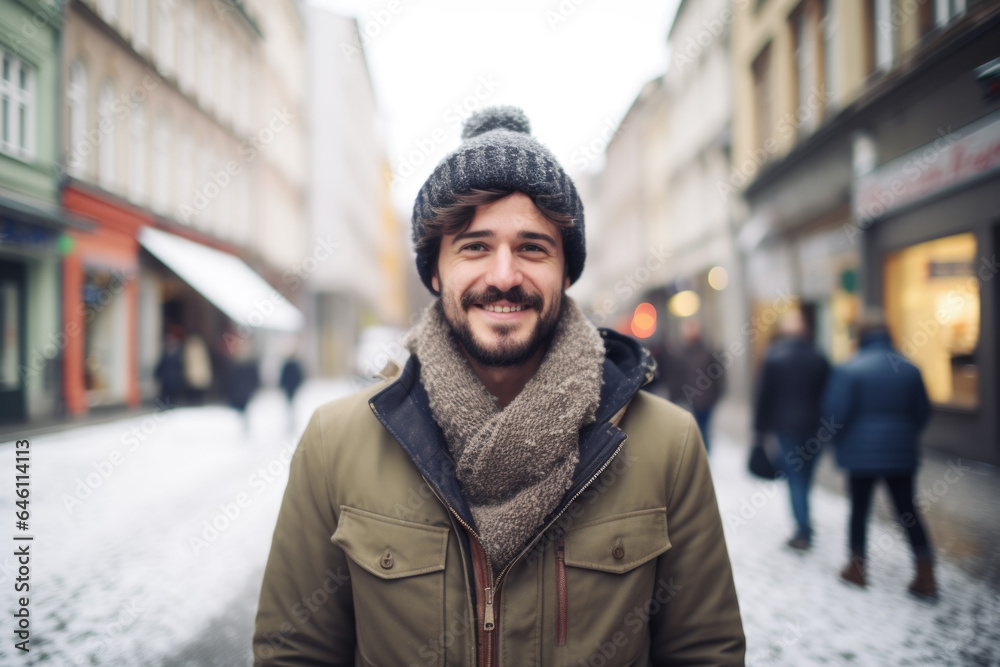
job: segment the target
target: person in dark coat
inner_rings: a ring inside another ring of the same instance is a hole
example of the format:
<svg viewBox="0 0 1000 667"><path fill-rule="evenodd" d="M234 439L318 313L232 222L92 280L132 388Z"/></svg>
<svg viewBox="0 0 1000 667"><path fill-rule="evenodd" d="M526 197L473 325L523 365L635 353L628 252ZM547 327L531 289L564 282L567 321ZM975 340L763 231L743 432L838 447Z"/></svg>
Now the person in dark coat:
<svg viewBox="0 0 1000 667"><path fill-rule="evenodd" d="M920 515L913 502L914 479L919 463L918 437L930 417L930 404L920 371L893 348L887 328L880 312L869 312L863 317L858 330L859 350L854 358L834 371L823 402L824 412L833 421L843 425L835 438L837 464L847 470L851 505L849 541L851 560L841 573L843 579L862 587L866 586L865 569L866 527L874 487L880 479L885 481L896 508L899 520L906 532L915 556L917 575L908 590L920 596L936 597L932 552Z"/></svg>
<svg viewBox="0 0 1000 667"><path fill-rule="evenodd" d="M239 412L244 426L244 432L249 435L249 418L247 414L247 406L260 385L258 362L253 356L250 344L247 340L240 338L234 338L230 344L231 350L228 368L226 393L228 404Z"/></svg>
<svg viewBox="0 0 1000 667"><path fill-rule="evenodd" d="M715 359L711 350L703 343L700 322L693 317L682 322L683 346L673 351L669 356L666 373L672 401L685 408L693 414L703 437L706 450L710 450L710 440L709 431L711 415L724 389L725 369L722 363Z"/></svg>
<svg viewBox="0 0 1000 667"><path fill-rule="evenodd" d="M828 427L821 422L820 405L830 370L829 363L806 337L806 328L801 313L797 310L786 313L781 319L778 337L770 344L764 360L755 401L754 428L758 433L774 433L780 445L781 459L778 465L788 478L791 505L796 524L796 532L786 544L801 551L810 548L812 535L808 498L814 469L822 449L823 442L832 439Z"/></svg>
<svg viewBox="0 0 1000 667"><path fill-rule="evenodd" d="M177 333L168 330L164 343L164 350L154 370L154 375L160 385L158 400L165 409L175 407L183 391L185 382L183 356L181 341Z"/></svg>
<svg viewBox="0 0 1000 667"><path fill-rule="evenodd" d="M304 372L301 364L294 354L286 359L281 369L279 383L285 393L288 400L289 416L289 420L288 424L290 432L294 430L294 396L304 380Z"/></svg>

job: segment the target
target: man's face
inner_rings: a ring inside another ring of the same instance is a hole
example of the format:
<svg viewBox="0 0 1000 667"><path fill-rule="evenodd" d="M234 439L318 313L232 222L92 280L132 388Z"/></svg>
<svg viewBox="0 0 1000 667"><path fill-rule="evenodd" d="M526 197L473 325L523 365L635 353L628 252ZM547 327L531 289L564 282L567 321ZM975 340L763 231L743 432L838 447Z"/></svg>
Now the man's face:
<svg viewBox="0 0 1000 667"><path fill-rule="evenodd" d="M445 317L456 337L473 360L485 367L512 367L528 362L548 341L558 320L562 302L562 292L570 284L566 275L561 233L557 227L540 213L528 196L518 192L491 204L479 206L469 227L461 233L442 237L437 268L431 284L441 294Z"/></svg>

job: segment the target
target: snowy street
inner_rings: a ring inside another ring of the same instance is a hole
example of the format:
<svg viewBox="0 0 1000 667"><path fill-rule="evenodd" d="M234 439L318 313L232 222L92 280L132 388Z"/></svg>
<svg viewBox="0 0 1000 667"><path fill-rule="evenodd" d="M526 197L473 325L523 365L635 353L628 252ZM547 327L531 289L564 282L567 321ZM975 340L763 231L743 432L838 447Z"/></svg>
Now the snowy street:
<svg viewBox="0 0 1000 667"><path fill-rule="evenodd" d="M31 652L24 656L12 648L9 615L0 650L0 665L249 665L252 626L262 572L287 474L287 460L314 406L349 389L348 384L310 383L296 402L296 436L288 434L286 405L278 392L261 392L251 406L251 438L247 439L237 414L223 407L181 408L31 439L31 532L34 536L31 578ZM1000 594L941 558L937 570L941 599L936 605L917 601L905 593L913 571L908 545L897 527L872 519L869 538L869 589L849 588L836 577L845 559L848 500L821 487L813 488L812 503L816 534L812 551L802 555L783 546L792 525L785 486L753 480L745 471L745 447L716 434L711 458L748 640L747 665L1000 665ZM0 572L4 613L13 608L12 581L17 569L9 549L4 549ZM14 445L0 444L0 460L7 471L13 470ZM0 498L0 514L11 517L14 500L6 490Z"/></svg>

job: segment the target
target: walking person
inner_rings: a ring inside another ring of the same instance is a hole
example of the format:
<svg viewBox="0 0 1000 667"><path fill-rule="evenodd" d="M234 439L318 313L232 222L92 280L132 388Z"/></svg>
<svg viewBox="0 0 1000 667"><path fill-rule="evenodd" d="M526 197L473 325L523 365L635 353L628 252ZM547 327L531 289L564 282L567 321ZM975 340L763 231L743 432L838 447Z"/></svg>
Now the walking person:
<svg viewBox="0 0 1000 667"><path fill-rule="evenodd" d="M549 151L533 138L524 112L508 106L477 111L464 125L462 146L442 160L419 192L412 219L418 274L435 299L409 334L406 367L387 368L381 383L316 410L293 456L263 581L253 643L255 662L264 665L490 665L665 664L744 665L746 642L706 452L691 414L641 389L654 375L651 357L634 339L592 325L565 291L581 274L585 262L584 211L575 186ZM324 604L308 604L321 591Z"/></svg>
<svg viewBox="0 0 1000 667"><path fill-rule="evenodd" d="M258 362L254 356L250 342L243 338L233 335L228 337L229 352L226 393L228 404L239 412L243 427L244 435L250 435L249 416L247 412L248 404L260 385Z"/></svg>
<svg viewBox="0 0 1000 667"><path fill-rule="evenodd" d="M844 425L835 438L837 464L847 471L851 505L849 538L850 560L841 573L842 579L863 588L866 584L866 530L873 492L878 480L884 480L894 503L899 521L907 535L915 557L916 575L908 589L917 596L934 598L937 594L932 551L920 514L914 504L914 480L919 463L919 435L930 417L930 404L920 371L893 348L883 316L879 311L869 311L863 316L858 328L859 350L854 358L834 370L824 401L824 412L832 421Z"/></svg>
<svg viewBox="0 0 1000 667"><path fill-rule="evenodd" d="M279 383L287 398L289 414L288 425L289 432L294 432L294 396L304 380L304 372L300 362L294 353L287 357L282 366L280 374Z"/></svg>
<svg viewBox="0 0 1000 667"><path fill-rule="evenodd" d="M701 326L698 319L693 317L683 320L681 328L684 343L670 354L666 373L669 386L671 400L692 412L703 438L706 450L710 450L710 422L712 413L724 390L725 374L724 366L716 360L712 351L703 343Z"/></svg>
<svg viewBox="0 0 1000 667"><path fill-rule="evenodd" d="M165 336L163 352L154 370L154 375L160 386L158 400L164 409L176 407L183 391L184 385L184 373L182 353L182 345L180 333L169 328Z"/></svg>
<svg viewBox="0 0 1000 667"><path fill-rule="evenodd" d="M809 505L809 496L814 468L822 450L809 444L820 442L821 417L820 408L830 369L828 362L808 338L804 320L799 309L785 312L781 318L777 337L769 346L764 360L755 400L754 429L758 434L773 433L779 442L781 454L779 466L787 477L792 511L796 525L795 533L786 543L795 550L807 550L811 547L812 533Z"/></svg>

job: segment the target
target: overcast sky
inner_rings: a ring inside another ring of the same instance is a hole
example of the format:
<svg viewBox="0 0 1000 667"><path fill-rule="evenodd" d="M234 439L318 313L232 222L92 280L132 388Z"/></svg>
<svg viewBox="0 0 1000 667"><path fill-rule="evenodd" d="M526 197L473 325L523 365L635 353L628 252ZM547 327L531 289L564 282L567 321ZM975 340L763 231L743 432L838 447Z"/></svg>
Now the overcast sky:
<svg viewBox="0 0 1000 667"><path fill-rule="evenodd" d="M600 167L591 150L612 133L645 82L663 73L667 66L666 34L678 0L505 0L497 3L478 0L309 0L314 4L358 19L365 41L365 47L388 144L388 158L396 178L393 198L397 209L407 217L417 191L437 162L458 145L462 120L473 107L507 103L523 107L532 122L533 134L548 146L571 173Z"/></svg>

